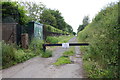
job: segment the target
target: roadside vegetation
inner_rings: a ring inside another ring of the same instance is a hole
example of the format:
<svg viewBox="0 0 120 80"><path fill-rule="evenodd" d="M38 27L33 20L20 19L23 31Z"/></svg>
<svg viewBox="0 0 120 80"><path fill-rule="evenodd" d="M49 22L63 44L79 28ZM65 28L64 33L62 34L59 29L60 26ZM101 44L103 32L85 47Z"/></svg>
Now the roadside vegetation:
<svg viewBox="0 0 120 80"><path fill-rule="evenodd" d="M72 62L69 57L70 56L74 56L75 52L75 48L73 47L72 47L67 51L65 51L61 57L57 59L58 60L54 63L52 64L58 66L66 64L71 64Z"/></svg>
<svg viewBox="0 0 120 80"><path fill-rule="evenodd" d="M16 64L19 63L20 63L29 59L35 56L37 55L31 51L27 50L28 51L21 49L16 49L15 45L10 45L3 42L2 43L2 68L6 68Z"/></svg>
<svg viewBox="0 0 120 80"><path fill-rule="evenodd" d="M65 43L69 41L70 39L74 37L73 35L70 35L66 36L48 36L46 40L47 43L54 43L52 44L59 43Z"/></svg>
<svg viewBox="0 0 120 80"><path fill-rule="evenodd" d="M53 56L52 55L52 51L48 50L45 52L43 52L42 47L43 41L37 39L33 39L29 45L29 48L27 49L23 49L20 47L14 44L7 44L3 42L1 43L2 47L2 68L6 68L11 66L25 61L36 56L40 56L46 58Z"/></svg>
<svg viewBox="0 0 120 80"><path fill-rule="evenodd" d="M44 52L42 52L41 57L45 58L52 57L52 51L51 50L47 50Z"/></svg>
<svg viewBox="0 0 120 80"><path fill-rule="evenodd" d="M120 73L118 62L118 42L120 39L119 40L118 30L120 26L118 23L120 20L117 18L119 17L118 12L119 5L116 3L111 3L110 5L100 11L92 21L91 23L86 26L83 30L78 33L78 38L79 42L87 42L91 45L84 47L80 47L81 50L83 54L83 61L84 67L88 75L88 77L93 78L118 78L120 77L119 73Z"/></svg>

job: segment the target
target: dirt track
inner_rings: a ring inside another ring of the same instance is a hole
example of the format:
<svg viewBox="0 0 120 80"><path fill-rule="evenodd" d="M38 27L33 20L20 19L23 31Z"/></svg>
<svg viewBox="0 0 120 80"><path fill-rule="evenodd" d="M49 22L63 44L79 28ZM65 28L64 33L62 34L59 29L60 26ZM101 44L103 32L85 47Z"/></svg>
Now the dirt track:
<svg viewBox="0 0 120 80"><path fill-rule="evenodd" d="M79 49L79 47L75 47L76 54L75 56L71 56L70 59L75 63L70 64L66 64L61 66L55 66L51 64L54 63L58 57L59 58L62 54L63 52L67 50L68 49L63 49L62 47L58 47L54 50L53 55L53 57L49 58L42 58L38 56L27 61L23 63L18 64L7 69L2 70L2 77L5 78L84 78L83 70L82 66L82 62L81 55ZM76 37L75 37L70 40L68 41L71 42L77 42L76 39ZM77 58L78 57L80 58Z"/></svg>

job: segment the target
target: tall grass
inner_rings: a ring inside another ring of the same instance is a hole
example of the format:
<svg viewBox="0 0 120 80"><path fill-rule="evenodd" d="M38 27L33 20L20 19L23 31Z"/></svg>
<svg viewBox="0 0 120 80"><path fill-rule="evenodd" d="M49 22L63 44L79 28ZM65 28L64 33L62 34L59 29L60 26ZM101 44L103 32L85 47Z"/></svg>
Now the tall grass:
<svg viewBox="0 0 120 80"><path fill-rule="evenodd" d="M56 44L54 43L58 43L58 38L53 36L52 38L52 36L48 36L46 40L46 42Z"/></svg>
<svg viewBox="0 0 120 80"><path fill-rule="evenodd" d="M32 51L34 51L32 52L38 55L41 54L43 48L42 45L44 43L43 40L41 40L37 38L33 38L29 46L29 49Z"/></svg>
<svg viewBox="0 0 120 80"><path fill-rule="evenodd" d="M36 38L34 38L31 42L28 49L22 49L19 47L12 44L10 44L10 45L3 42L2 41L0 46L2 46L2 65L3 67L1 68L6 68L16 64L19 63L23 62L29 59L41 54L42 56L43 50L42 52L42 47L43 41L40 40Z"/></svg>
<svg viewBox="0 0 120 80"><path fill-rule="evenodd" d="M7 43L2 42L2 66L11 65L12 65L12 63L15 59L15 55L14 57L15 53L15 47L14 49L13 45L5 44Z"/></svg>
<svg viewBox="0 0 120 80"><path fill-rule="evenodd" d="M88 76L92 78L117 78L119 77L118 72L118 42L120 39L119 40L118 30L120 26L119 27L118 20L118 4L112 4L105 8L100 11L93 20L83 31L79 32L78 36L78 40L81 42L89 42L90 46L86 47L81 47L81 49L84 53L83 56L84 66L89 75Z"/></svg>
<svg viewBox="0 0 120 80"><path fill-rule="evenodd" d="M61 43L65 43L69 41L72 37L75 37L72 35L68 36L48 36L46 40L47 43L54 43L52 44Z"/></svg>

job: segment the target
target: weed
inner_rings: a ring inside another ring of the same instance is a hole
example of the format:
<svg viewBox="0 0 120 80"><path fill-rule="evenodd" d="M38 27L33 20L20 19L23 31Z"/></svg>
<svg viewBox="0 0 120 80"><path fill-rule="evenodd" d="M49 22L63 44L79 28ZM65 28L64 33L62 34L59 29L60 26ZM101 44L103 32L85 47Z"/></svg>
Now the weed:
<svg viewBox="0 0 120 80"><path fill-rule="evenodd" d="M42 53L41 57L45 58L52 57L52 51L48 50L46 50L46 51Z"/></svg>
<svg viewBox="0 0 120 80"><path fill-rule="evenodd" d="M69 57L62 56L56 60L58 61L54 63L53 64L57 66L65 64L70 64L71 62L69 58Z"/></svg>
<svg viewBox="0 0 120 80"><path fill-rule="evenodd" d="M16 49L11 45L7 44L3 42L2 43L2 64L4 67L7 63L9 65L10 64L11 66L11 62L16 58L14 57Z"/></svg>

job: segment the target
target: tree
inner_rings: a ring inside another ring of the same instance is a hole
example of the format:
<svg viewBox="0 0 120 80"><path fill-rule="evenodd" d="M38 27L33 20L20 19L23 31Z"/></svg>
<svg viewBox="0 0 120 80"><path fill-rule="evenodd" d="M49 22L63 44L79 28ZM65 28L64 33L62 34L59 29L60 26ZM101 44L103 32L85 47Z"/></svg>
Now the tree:
<svg viewBox="0 0 120 80"><path fill-rule="evenodd" d="M1 2L0 5L2 5L2 22L16 22L23 25L23 24L27 23L28 19L27 18L26 11L23 9L25 8L17 4L19 3L16 2Z"/></svg>
<svg viewBox="0 0 120 80"><path fill-rule="evenodd" d="M81 32L89 23L89 16L84 16L82 23L82 25L79 25L78 29L77 30L77 34L80 30Z"/></svg>
<svg viewBox="0 0 120 80"><path fill-rule="evenodd" d="M52 26L61 30L67 31L71 33L73 32L73 30L71 26L65 22L64 18L62 17L60 12L58 11L60 10L57 10L45 9L42 13L40 18L42 23L45 24L51 25Z"/></svg>
<svg viewBox="0 0 120 80"><path fill-rule="evenodd" d="M84 16L83 21L83 25L85 26L89 24L89 16Z"/></svg>
<svg viewBox="0 0 120 80"><path fill-rule="evenodd" d="M47 24L52 26L55 27L56 25L56 18L51 14L49 10L45 9L42 13L40 17L41 21L43 24Z"/></svg>
<svg viewBox="0 0 120 80"><path fill-rule="evenodd" d="M73 35L76 35L76 32L73 32Z"/></svg>
<svg viewBox="0 0 120 80"><path fill-rule="evenodd" d="M41 15L43 10L45 9L45 5L42 3L41 2L37 4L33 2L20 2L19 4L24 6L26 10L28 13L27 15L29 16L30 20L35 21L40 21L40 15Z"/></svg>

